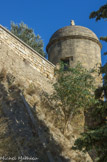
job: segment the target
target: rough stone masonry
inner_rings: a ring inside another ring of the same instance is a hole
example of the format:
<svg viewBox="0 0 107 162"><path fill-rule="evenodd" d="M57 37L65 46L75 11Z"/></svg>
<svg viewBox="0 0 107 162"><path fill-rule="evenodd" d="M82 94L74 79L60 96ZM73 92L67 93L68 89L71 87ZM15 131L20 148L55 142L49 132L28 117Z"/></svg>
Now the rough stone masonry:
<svg viewBox="0 0 107 162"><path fill-rule="evenodd" d="M33 83L37 84L37 86L41 87L43 90L50 91L52 86L51 84L54 78L54 71L55 65L54 65L26 44L18 38L5 28L4 27L0 25L0 71L3 67L4 68L9 72L15 75L16 78L19 79L19 83L20 81L24 82L25 85L33 82Z"/></svg>

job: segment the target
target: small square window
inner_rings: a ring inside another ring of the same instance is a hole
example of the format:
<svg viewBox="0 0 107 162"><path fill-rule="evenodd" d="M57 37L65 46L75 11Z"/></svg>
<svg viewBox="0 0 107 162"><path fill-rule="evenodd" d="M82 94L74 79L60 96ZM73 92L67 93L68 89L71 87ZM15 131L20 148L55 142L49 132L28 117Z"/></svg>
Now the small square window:
<svg viewBox="0 0 107 162"><path fill-rule="evenodd" d="M61 59L61 60L64 64L64 70L67 70L69 66L69 58L64 58L66 59Z"/></svg>

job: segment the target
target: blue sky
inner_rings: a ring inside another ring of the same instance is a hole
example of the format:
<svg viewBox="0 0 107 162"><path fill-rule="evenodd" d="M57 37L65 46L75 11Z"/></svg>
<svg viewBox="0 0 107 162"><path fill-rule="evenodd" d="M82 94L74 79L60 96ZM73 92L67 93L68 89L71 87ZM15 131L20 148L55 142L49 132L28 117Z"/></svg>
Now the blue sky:
<svg viewBox="0 0 107 162"><path fill-rule="evenodd" d="M9 29L10 29L10 22L13 21L16 23L20 23L22 21L34 30L35 34L39 34L43 40L44 42L44 49L45 49L52 34L57 30L62 27L70 25L70 21L71 19L75 20L76 25L87 27L93 31L94 32L95 32L98 37L107 35L107 21L102 20L97 22L93 19L89 19L90 12L91 12L98 9L99 7L107 2L106 0L0 0L0 24ZM102 42L103 46L102 53L107 50L107 44ZM102 61L103 65L107 60L107 57L102 56Z"/></svg>

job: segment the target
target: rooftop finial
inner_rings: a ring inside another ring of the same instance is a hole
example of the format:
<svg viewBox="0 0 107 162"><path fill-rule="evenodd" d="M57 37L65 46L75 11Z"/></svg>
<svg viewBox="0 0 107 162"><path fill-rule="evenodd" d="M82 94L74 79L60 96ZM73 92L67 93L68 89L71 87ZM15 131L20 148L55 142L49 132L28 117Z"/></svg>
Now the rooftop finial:
<svg viewBox="0 0 107 162"><path fill-rule="evenodd" d="M75 24L74 20L71 20L71 25L70 23L71 26L75 25Z"/></svg>

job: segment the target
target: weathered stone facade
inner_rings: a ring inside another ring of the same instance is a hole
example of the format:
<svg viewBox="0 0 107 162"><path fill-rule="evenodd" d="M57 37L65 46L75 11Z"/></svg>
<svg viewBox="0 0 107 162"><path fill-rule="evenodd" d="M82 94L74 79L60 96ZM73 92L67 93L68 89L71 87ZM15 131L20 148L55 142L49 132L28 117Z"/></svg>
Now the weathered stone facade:
<svg viewBox="0 0 107 162"><path fill-rule="evenodd" d="M79 61L80 62L81 62L84 67L89 69L93 67L98 63L99 64L101 64L101 45L97 37L92 31L87 28L73 25L74 26L68 26L60 29L54 33L50 40L48 45L47 46L47 51L49 55L49 59L52 63L56 64L62 59L72 58L69 61L70 65L73 66Z"/></svg>
<svg viewBox="0 0 107 162"><path fill-rule="evenodd" d="M75 65L78 61L81 62L84 67L88 69L92 68L96 66L96 64L100 65L101 63L101 45L97 37L92 31L87 28L73 25L74 26L68 26L60 29L54 33L50 40L48 45L47 46L47 51L49 55L49 61L43 57L38 53L31 48L18 38L6 29L0 25L0 53L1 60L5 60L0 62L6 66L8 60L12 61L11 57L13 57L13 63L12 68L18 70L18 67L16 63L15 64L16 60L17 57L17 61L20 60L20 65L21 63L28 68L29 66L32 70L32 73L30 70L30 75L35 75L37 72L41 77L38 77L38 79L41 85L42 87L41 83L43 79L39 79L43 77L43 78L47 79L51 82L54 78L54 70L55 66L51 63L57 64L60 60L68 59L70 66L75 66ZM20 72L19 72L21 75L21 71L25 71L24 69L25 68L20 66ZM100 79L96 79L97 82L101 83L101 76ZM23 75L29 75L28 71L26 70L26 73ZM34 78L34 76L33 76L29 79ZM4 56L7 55L6 59Z"/></svg>
<svg viewBox="0 0 107 162"><path fill-rule="evenodd" d="M90 29L80 26L72 25L74 26L67 26L60 29L55 32L50 39L50 40L47 46L47 50L49 57L49 61L56 65L60 60L61 60L73 67L79 62L87 69L89 70L90 69L95 68L101 65L101 45L96 35ZM101 78L101 76L98 76L98 73L95 73L95 77L96 83L98 86L102 83Z"/></svg>
<svg viewBox="0 0 107 162"><path fill-rule="evenodd" d="M45 110L43 110L44 104L42 108L41 106L42 102L41 101L42 90L50 94L53 90L52 85L55 79L54 75L54 71L55 65L54 65L43 57L6 29L0 25L0 71L2 68L6 69L7 73L13 74L13 75L18 83L22 82L23 90L24 88L26 93L29 85L33 83L37 88L35 91L35 94L30 96L27 92L25 98L26 96L27 102L32 106L30 107L35 108L36 103L36 114L47 126L47 127L55 139L59 143L64 144L64 151L60 150L63 152L63 156L66 157L71 161L77 162L81 161L82 162L92 161L88 155L84 155L78 152L72 151L71 146L75 138L76 133L72 135L70 140L64 137L59 130L53 126L50 118L49 120L50 113L47 115ZM91 68L97 64L95 63L101 63L100 48L100 44L95 34L88 29L84 31L84 27L81 27L81 30L73 30L70 36L71 26L66 28L66 32L63 32L63 28L53 35L47 48L49 55L50 60L55 64L61 59L65 59L65 57L70 58L70 65L73 66L79 61L87 68ZM25 117L25 111L23 111L23 105L19 103L18 99L16 97L13 101L13 103L16 99L18 106L17 105L18 112L12 114L11 120L19 118L19 124L23 119L25 123L24 127L26 128L27 122L29 122L28 118ZM78 123L74 123L72 120L72 124L76 129L71 126L71 132L76 132L77 127ZM98 84L101 83L101 77L96 76ZM31 132L32 128L28 126L29 133L31 133L31 138L33 136ZM79 34L78 36L78 32L82 34L81 39ZM54 148L52 143L51 149L55 149ZM16 111L16 104L14 107L15 111ZM9 107L7 101L7 109ZM20 112L23 113L21 117ZM46 130L44 127L44 133ZM5 111L7 111L5 108L4 106ZM16 135L18 131L17 129ZM57 145L55 148L59 146ZM52 118L53 121L53 115ZM6 87L7 89L7 84ZM14 126L14 121L13 124ZM27 142L27 137L26 140ZM77 159L78 156L78 161Z"/></svg>
<svg viewBox="0 0 107 162"><path fill-rule="evenodd" d="M31 84L33 84L40 88L41 89L48 92L51 92L52 88L52 84L54 79L54 71L55 65L54 65L43 57L22 41L6 29L0 25L0 71L2 68L6 69L7 72L12 74L16 77L18 82L22 82L23 86L24 84L26 88L27 87Z"/></svg>
<svg viewBox="0 0 107 162"><path fill-rule="evenodd" d="M6 29L0 25L0 48L2 48L2 44L3 44L8 47L11 51L14 51L14 57L16 57L16 55L17 55L22 58L23 58L23 61L27 63L29 62L30 66L32 66L32 68L37 70L40 73L46 77L46 78L53 79L54 75L54 68L55 66L53 64L43 57L37 52L30 47L22 41L19 39L14 35ZM2 50L1 51L2 53Z"/></svg>

